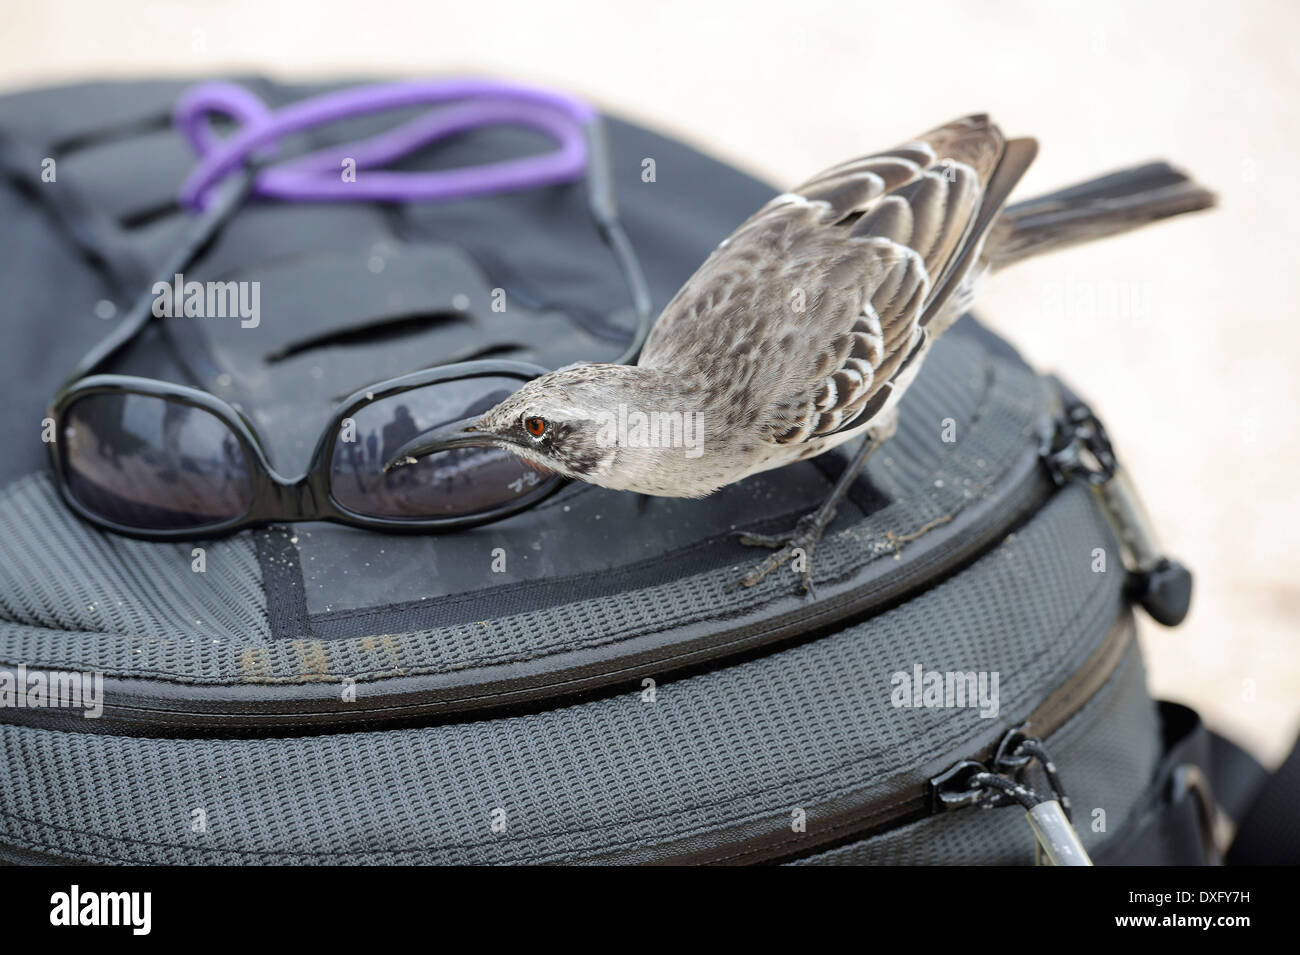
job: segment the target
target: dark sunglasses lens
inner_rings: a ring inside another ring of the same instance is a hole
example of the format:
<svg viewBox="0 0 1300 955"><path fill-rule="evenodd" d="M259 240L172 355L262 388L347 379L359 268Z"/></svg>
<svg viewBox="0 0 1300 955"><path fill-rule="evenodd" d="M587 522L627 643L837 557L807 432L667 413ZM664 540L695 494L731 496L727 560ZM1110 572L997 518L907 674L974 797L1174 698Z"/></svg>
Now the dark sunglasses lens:
<svg viewBox="0 0 1300 955"><path fill-rule="evenodd" d="M507 452L490 448L461 448L438 452L386 474L381 467L402 445L428 429L484 412L517 390L523 382L510 376L484 376L430 385L371 402L345 419L334 447L331 469L331 490L336 503L359 516L401 520L415 520L473 515L501 507L536 492L554 476L527 465Z"/></svg>
<svg viewBox="0 0 1300 955"><path fill-rule="evenodd" d="M93 394L78 399L65 411L61 440L67 485L72 496L88 511L116 524L143 530L202 530L245 515L252 502L252 481L243 448L230 428L216 416L200 408L155 396L135 394Z"/></svg>

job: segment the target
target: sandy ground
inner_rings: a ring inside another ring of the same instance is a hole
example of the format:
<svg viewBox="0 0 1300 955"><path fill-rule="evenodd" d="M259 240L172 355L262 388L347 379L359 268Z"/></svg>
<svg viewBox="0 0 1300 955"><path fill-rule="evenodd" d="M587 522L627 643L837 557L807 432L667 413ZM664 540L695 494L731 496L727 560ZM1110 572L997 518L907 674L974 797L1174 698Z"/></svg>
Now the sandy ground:
<svg viewBox="0 0 1300 955"><path fill-rule="evenodd" d="M745 3L383 2L232 0L170 4L0 0L0 88L101 76L258 70L287 77L332 74L494 73L571 88L785 185L853 154L887 146L964 112L990 111L1009 133L1038 136L1041 156L1021 187L1025 195L1148 158L1165 157L1185 166L1222 195L1221 210L1021 266L991 281L979 310L1041 367L1059 370L1094 400L1142 489L1167 546L1198 571L1197 599L1189 623L1172 632L1144 620L1143 637L1156 693L1190 703L1272 763L1285 754L1300 722L1300 588L1296 577L1297 397L1296 250L1300 187L1295 165L1300 141L1300 5L1288 2L1031 3L806 1L790 5Z"/></svg>

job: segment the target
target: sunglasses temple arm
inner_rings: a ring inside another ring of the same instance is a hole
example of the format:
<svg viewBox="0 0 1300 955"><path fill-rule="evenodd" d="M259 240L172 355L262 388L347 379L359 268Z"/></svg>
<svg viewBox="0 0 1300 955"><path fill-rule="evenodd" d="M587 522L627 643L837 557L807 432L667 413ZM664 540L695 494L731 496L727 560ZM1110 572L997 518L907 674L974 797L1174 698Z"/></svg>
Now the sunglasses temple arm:
<svg viewBox="0 0 1300 955"><path fill-rule="evenodd" d="M189 226L187 231L162 268L156 273L157 279L140 295L112 333L87 354L77 365L62 387L66 389L78 380L90 374L135 337L153 316L153 304L156 299L155 286L160 283L171 285L175 275L182 273L200 256L220 230L237 212L254 188L257 172L257 166L250 165L231 177L228 184Z"/></svg>
<svg viewBox="0 0 1300 955"><path fill-rule="evenodd" d="M607 136L601 119L597 116L587 123L585 131L589 160L587 187L590 210L604 239L618 262L631 296L636 316L636 328L628 346L614 363L627 364L635 362L649 334L654 317L652 300L640 262L619 218L613 183Z"/></svg>

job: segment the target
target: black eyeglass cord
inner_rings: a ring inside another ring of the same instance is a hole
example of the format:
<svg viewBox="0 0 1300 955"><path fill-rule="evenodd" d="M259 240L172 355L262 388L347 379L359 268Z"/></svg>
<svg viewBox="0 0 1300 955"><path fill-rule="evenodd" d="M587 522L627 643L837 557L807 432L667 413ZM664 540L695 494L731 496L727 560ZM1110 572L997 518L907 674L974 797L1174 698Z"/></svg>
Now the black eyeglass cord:
<svg viewBox="0 0 1300 955"><path fill-rule="evenodd" d="M633 337L626 349L613 363L619 364L635 363L649 335L654 317L652 300L644 273L633 246L625 232L620 219L612 180L608 141L603 123L597 118L587 128L589 163L587 181L589 204L592 216L619 264L632 299L637 321Z"/></svg>

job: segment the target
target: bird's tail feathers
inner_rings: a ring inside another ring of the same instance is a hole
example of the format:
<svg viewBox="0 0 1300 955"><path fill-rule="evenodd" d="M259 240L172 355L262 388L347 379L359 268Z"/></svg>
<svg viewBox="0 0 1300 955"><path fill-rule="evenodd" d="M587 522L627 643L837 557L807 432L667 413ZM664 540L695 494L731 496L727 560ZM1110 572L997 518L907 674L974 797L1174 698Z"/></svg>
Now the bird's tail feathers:
<svg viewBox="0 0 1300 955"><path fill-rule="evenodd" d="M983 237L1002 220L999 215L1009 194L1036 158L1038 147L1037 141L1031 138L1018 138L1004 142L997 164L985 187L978 213L968 226L960 251L947 266L934 287L919 324L925 327L940 316L946 316L932 332L937 334L960 313L955 310L962 307L963 291L970 291L970 280L974 273L982 271L976 256L984 244Z"/></svg>
<svg viewBox="0 0 1300 955"><path fill-rule="evenodd" d="M994 269L1046 252L1128 231L1162 219L1213 207L1217 201L1215 194L1193 181L1189 176L1162 160L1108 174L1037 198L1010 205L1004 210L988 241L985 256Z"/></svg>

